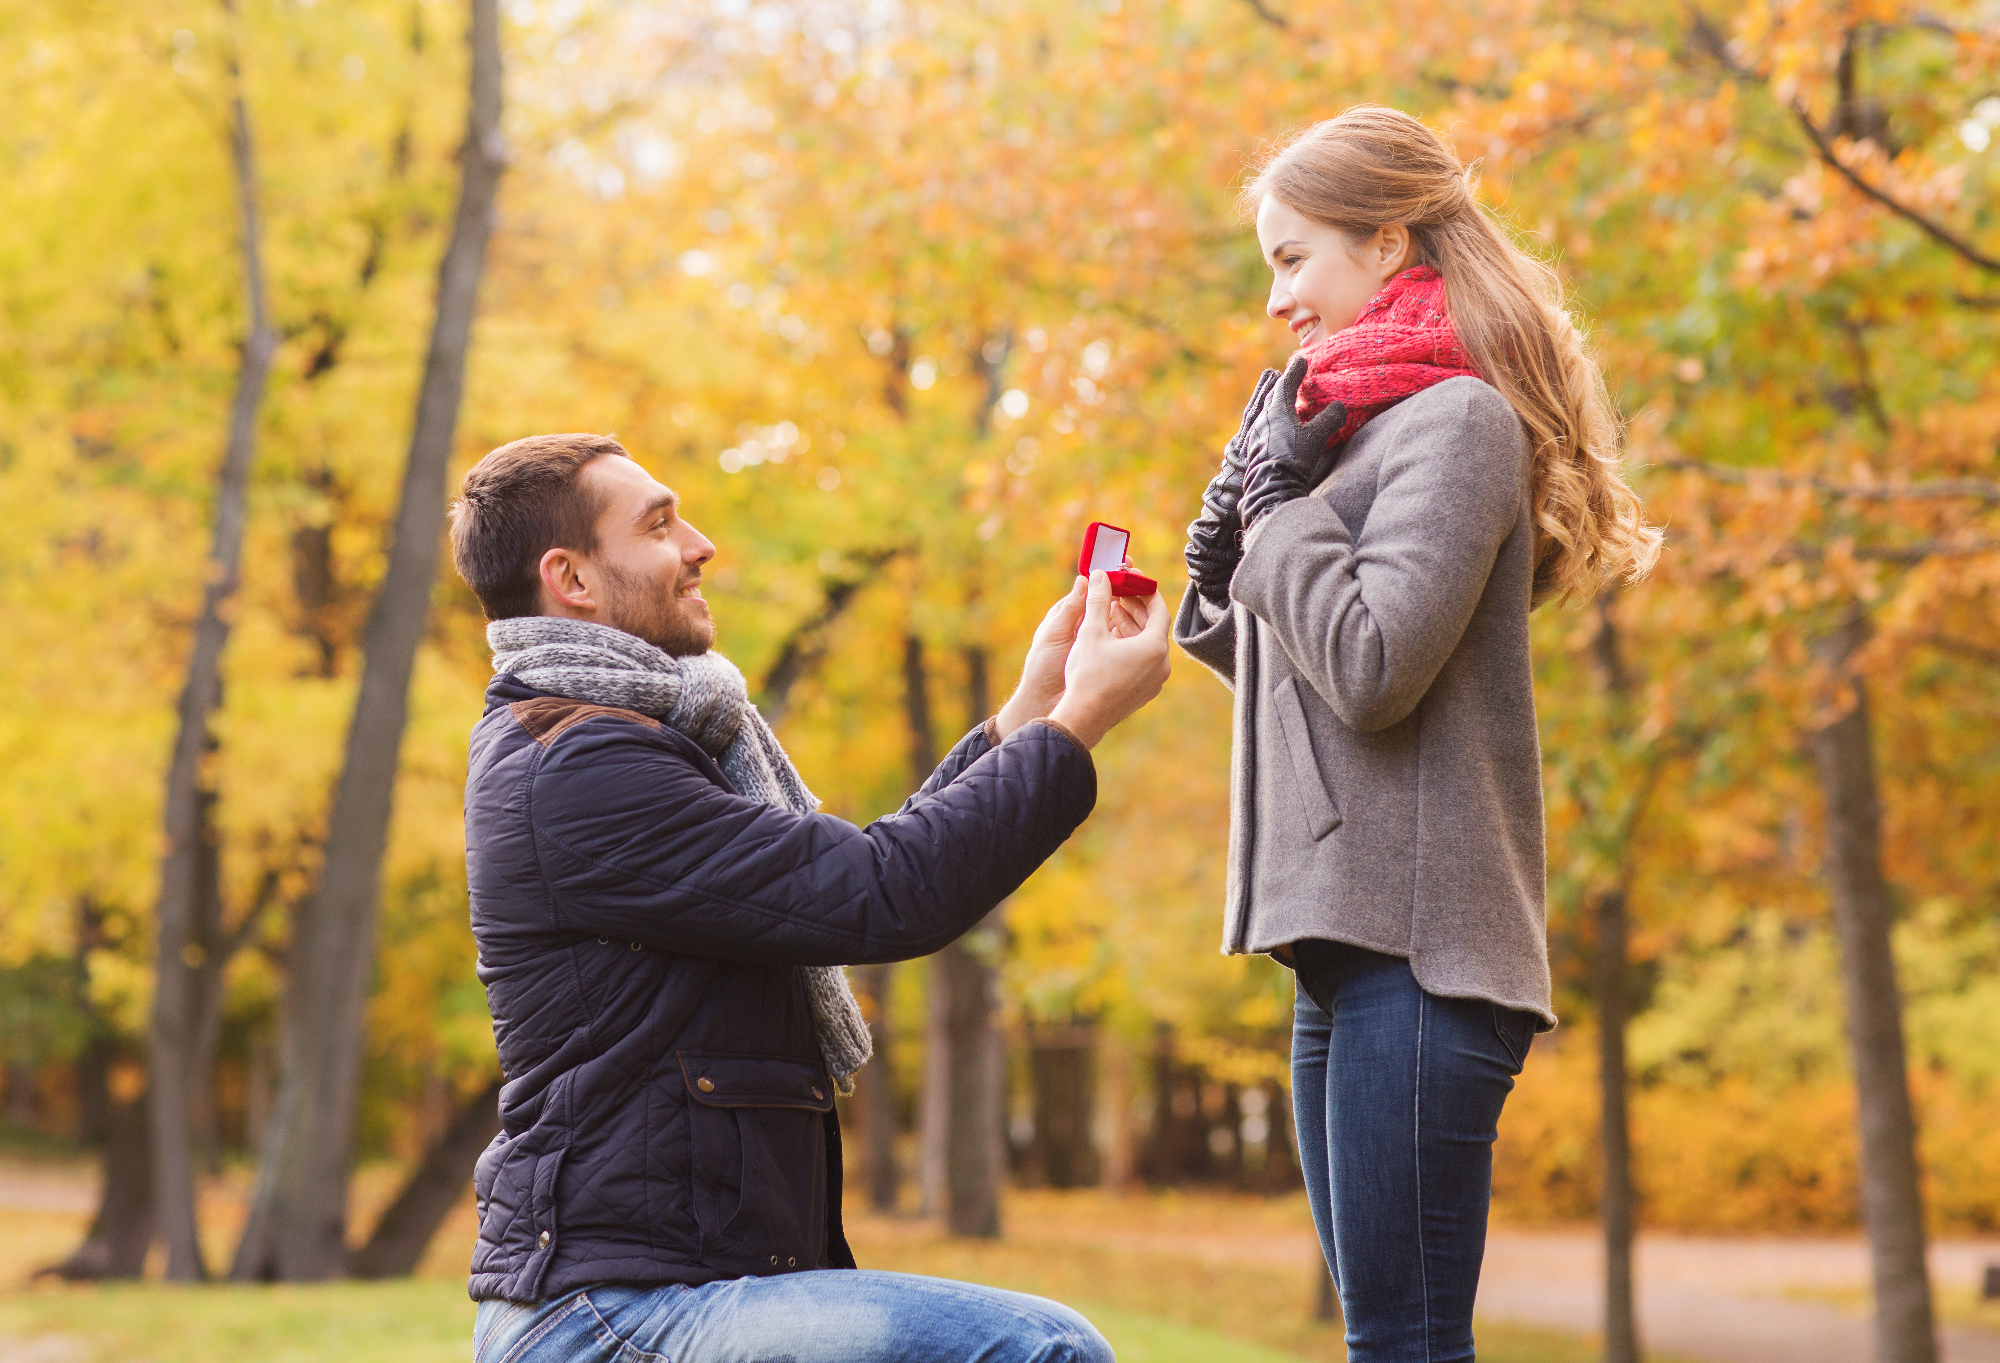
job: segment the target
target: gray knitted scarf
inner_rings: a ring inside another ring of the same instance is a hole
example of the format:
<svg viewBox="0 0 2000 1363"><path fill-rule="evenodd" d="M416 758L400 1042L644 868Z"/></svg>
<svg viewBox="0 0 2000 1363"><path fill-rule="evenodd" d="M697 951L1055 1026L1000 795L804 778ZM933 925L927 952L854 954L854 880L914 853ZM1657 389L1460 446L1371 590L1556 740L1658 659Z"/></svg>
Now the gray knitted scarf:
<svg viewBox="0 0 2000 1363"><path fill-rule="evenodd" d="M634 710L655 717L695 742L712 757L742 796L800 814L816 812L818 804L749 696L741 671L725 657L714 652L675 658L631 634L603 625L564 617L528 616L494 621L486 631L496 674L509 673L538 690L590 703ZM872 1055L872 1040L841 966L801 967L818 1045L837 1090L852 1093L852 1077Z"/></svg>

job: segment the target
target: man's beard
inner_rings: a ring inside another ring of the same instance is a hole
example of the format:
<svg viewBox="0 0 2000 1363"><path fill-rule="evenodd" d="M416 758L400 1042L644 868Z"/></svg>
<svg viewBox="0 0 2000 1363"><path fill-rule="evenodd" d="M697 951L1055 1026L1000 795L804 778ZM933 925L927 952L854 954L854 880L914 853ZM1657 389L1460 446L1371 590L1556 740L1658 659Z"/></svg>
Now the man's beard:
<svg viewBox="0 0 2000 1363"><path fill-rule="evenodd" d="M660 595L646 582L606 564L601 569L610 592L604 623L645 641L671 656L694 656L708 651L713 645L714 625L705 613L698 616L685 607L683 599L674 594Z"/></svg>

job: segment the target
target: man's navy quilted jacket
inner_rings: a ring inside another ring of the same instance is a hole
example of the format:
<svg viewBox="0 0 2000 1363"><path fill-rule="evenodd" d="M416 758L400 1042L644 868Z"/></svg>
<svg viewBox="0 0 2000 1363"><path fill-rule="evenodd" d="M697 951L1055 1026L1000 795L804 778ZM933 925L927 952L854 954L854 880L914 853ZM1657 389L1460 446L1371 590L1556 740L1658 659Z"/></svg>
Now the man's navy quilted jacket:
<svg viewBox="0 0 2000 1363"><path fill-rule="evenodd" d="M501 1133L479 1160L475 1180L481 1226L469 1286L473 1299L541 1300L593 1283L679 1284L854 1264L839 1222L840 1152L832 1089L818 1050L798 966L892 961L927 954L954 940L1014 889L1085 819L1096 799L1090 754L1054 725L1030 723L996 746L985 729L968 734L903 809L863 829L827 815L801 816L742 798L693 741L642 714L546 695L504 675L493 680L471 746L465 809L472 924L504 1074Z"/></svg>

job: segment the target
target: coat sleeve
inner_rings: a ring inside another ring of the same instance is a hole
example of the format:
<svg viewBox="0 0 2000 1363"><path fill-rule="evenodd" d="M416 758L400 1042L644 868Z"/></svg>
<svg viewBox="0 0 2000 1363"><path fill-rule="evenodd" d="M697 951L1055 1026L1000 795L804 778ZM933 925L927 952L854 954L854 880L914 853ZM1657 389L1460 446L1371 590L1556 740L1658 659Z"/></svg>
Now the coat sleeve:
<svg viewBox="0 0 2000 1363"><path fill-rule="evenodd" d="M941 788L957 780L969 767L994 746L994 720L990 719L963 737L945 757L933 772L897 813L907 813L915 805L930 798Z"/></svg>
<svg viewBox="0 0 2000 1363"><path fill-rule="evenodd" d="M1371 733L1398 723L1414 710L1456 647L1485 590L1497 553L1518 520L1527 465L1523 430L1507 401L1482 382L1453 381L1461 396L1402 433L1382 462L1378 488L1358 540L1322 496L1305 496L1269 512L1252 530L1231 596L1268 625L1292 665L1351 729Z"/></svg>
<svg viewBox="0 0 2000 1363"><path fill-rule="evenodd" d="M1023 882L1089 814L1096 796L1095 771L1090 754L1054 726L1031 722L991 749L978 730L956 748L944 767L961 764L958 772L864 829L824 814L799 815L733 794L715 784L660 734L628 721L606 716L577 725L557 739L529 783L530 816L554 929L627 941L674 952L743 962L809 965L856 964L905 959L930 953L957 938Z"/></svg>
<svg viewBox="0 0 2000 1363"><path fill-rule="evenodd" d="M1234 690L1237 640L1235 611L1226 608L1206 607L1196 587L1190 582L1181 600L1172 628L1174 641L1190 656L1213 672L1228 687Z"/></svg>

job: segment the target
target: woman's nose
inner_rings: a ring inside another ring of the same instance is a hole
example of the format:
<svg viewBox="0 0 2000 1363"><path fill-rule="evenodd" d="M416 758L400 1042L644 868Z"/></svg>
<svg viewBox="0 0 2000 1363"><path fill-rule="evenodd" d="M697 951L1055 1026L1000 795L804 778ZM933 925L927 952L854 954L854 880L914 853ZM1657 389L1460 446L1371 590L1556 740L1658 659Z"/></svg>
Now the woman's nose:
<svg viewBox="0 0 2000 1363"><path fill-rule="evenodd" d="M1267 305L1267 315L1276 320L1285 321L1295 305L1288 287L1279 283L1274 283Z"/></svg>

